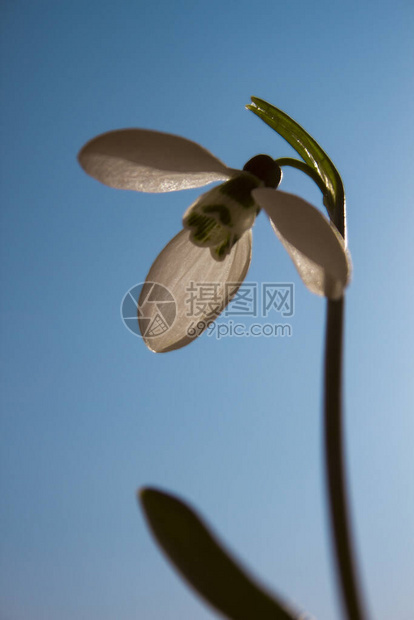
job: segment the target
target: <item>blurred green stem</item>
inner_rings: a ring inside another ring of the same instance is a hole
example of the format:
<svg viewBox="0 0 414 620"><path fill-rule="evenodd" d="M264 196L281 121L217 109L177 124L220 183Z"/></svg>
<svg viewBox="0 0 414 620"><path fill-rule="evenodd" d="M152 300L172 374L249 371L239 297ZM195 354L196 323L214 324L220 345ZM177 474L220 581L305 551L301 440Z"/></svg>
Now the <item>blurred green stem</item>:
<svg viewBox="0 0 414 620"><path fill-rule="evenodd" d="M349 620L363 620L365 616L362 605L352 548L352 538L347 503L344 458L342 401L343 328L344 318L344 298L335 301L327 300L327 311L325 361L325 399L324 403L325 423L325 451L327 484L333 543L336 556L338 576L342 592L343 602Z"/></svg>

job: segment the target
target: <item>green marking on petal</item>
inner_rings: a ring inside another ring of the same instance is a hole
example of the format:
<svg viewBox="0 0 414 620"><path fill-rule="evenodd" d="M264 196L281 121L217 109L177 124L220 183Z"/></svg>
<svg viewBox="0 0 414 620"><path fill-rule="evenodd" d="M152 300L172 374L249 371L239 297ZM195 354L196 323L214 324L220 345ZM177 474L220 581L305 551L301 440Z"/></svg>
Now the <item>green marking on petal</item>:
<svg viewBox="0 0 414 620"><path fill-rule="evenodd" d="M226 226L231 226L231 216L229 208L225 205L207 205L202 207L202 211L207 214L216 214L220 221L220 223Z"/></svg>
<svg viewBox="0 0 414 620"><path fill-rule="evenodd" d="M261 181L250 174L244 174L233 178L219 186L219 191L224 194L230 197L242 206L246 208L250 208L254 206L254 201L251 194L252 190L255 189L261 185Z"/></svg>
<svg viewBox="0 0 414 620"><path fill-rule="evenodd" d="M217 227L217 222L210 217L204 216L197 213L191 213L188 218L186 223L188 227L192 229L193 235L194 240L201 242L210 240L211 235L213 229Z"/></svg>
<svg viewBox="0 0 414 620"><path fill-rule="evenodd" d="M227 239L222 244L210 249L213 257L220 261L224 259L230 252L236 240L233 236L233 240L230 234L228 234Z"/></svg>
<svg viewBox="0 0 414 620"><path fill-rule="evenodd" d="M201 196L188 208L183 217L183 224L190 232L190 239L196 246L210 248L211 256L216 260L221 261L229 254L232 248L242 235L253 226L258 208L251 194L252 190L263 185L262 181L251 174L247 172L213 189Z"/></svg>

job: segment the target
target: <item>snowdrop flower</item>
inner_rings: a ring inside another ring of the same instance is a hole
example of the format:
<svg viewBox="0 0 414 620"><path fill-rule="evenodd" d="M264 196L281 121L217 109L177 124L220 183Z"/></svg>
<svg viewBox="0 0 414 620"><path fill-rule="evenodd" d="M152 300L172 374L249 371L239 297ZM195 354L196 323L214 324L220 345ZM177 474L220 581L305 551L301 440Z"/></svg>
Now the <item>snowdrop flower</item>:
<svg viewBox="0 0 414 620"><path fill-rule="evenodd" d="M332 224L313 206L296 196L275 189L281 180L281 170L268 155L259 155L248 161L243 170L231 169L198 144L178 136L142 129L125 129L102 134L86 144L80 152L78 159L83 169L91 176L110 187L145 192L168 192L199 187L218 181L224 181L198 198L186 211L183 218L184 229L170 241L157 257L147 276L146 281L161 284L171 292L177 304L177 313L173 325L162 335L155 337L143 336L148 347L157 352L170 351L186 345L194 339L194 330L190 333L189 326L195 319L188 316L188 290L191 283L219 283L213 308L207 306L197 318L197 324L205 327L220 314L234 296L247 273L251 261L252 241L252 226L261 207L265 211L276 234L288 252L301 278L311 292L333 299L341 298L350 276L350 261L342 238Z"/></svg>

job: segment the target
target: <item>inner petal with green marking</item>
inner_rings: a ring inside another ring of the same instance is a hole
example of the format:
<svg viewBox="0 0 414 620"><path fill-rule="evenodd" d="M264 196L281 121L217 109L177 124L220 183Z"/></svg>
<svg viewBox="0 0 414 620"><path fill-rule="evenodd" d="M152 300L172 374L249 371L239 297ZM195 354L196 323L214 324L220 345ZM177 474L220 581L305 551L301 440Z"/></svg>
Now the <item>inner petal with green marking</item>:
<svg viewBox="0 0 414 620"><path fill-rule="evenodd" d="M252 227L259 210L252 197L251 192L264 184L260 179L249 173L245 172L214 188L201 196L189 208L183 216L183 226L191 231L190 239L197 246L210 248L211 254L216 260L223 260L236 242L246 231Z"/></svg>

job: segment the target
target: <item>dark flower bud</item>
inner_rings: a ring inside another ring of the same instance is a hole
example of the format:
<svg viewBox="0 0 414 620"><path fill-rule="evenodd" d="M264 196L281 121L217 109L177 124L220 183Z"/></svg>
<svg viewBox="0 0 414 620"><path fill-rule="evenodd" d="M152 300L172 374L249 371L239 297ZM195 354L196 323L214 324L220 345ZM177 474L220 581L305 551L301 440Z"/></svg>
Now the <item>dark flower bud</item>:
<svg viewBox="0 0 414 620"><path fill-rule="evenodd" d="M277 188L282 178L282 173L281 169L269 155L261 154L252 158L244 165L243 170L252 174L264 182L266 187Z"/></svg>

